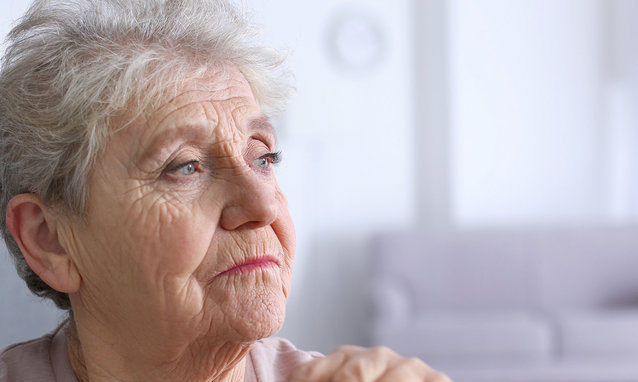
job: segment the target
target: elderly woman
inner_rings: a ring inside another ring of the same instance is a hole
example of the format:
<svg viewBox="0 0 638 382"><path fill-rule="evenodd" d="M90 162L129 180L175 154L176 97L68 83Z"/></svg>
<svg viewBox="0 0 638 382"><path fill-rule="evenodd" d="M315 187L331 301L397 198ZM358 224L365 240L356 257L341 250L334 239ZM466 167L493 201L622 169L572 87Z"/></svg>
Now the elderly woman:
<svg viewBox="0 0 638 382"><path fill-rule="evenodd" d="M295 234L284 196L276 183L273 167L280 159L274 130L267 116L281 108L289 89L276 52L253 44L251 29L227 2L209 0L37 0L10 34L0 78L0 216L3 235L21 277L35 294L53 300L70 317L50 334L32 341L7 347L0 356L0 381L351 381L440 381L448 379L417 360L403 358L386 349L341 348L327 357L297 350L288 341L268 338L282 326L295 246Z"/></svg>

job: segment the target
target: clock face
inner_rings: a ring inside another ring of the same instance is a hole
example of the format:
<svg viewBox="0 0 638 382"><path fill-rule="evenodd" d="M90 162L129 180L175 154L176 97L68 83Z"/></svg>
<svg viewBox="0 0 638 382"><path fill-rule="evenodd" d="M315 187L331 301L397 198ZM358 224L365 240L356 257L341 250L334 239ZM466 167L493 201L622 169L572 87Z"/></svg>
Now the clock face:
<svg viewBox="0 0 638 382"><path fill-rule="evenodd" d="M383 59L385 48L384 34L381 26L373 16L363 13L352 13L340 13L334 16L332 22L328 23L327 39L328 51L331 58L340 69L350 71L358 71L372 69Z"/></svg>

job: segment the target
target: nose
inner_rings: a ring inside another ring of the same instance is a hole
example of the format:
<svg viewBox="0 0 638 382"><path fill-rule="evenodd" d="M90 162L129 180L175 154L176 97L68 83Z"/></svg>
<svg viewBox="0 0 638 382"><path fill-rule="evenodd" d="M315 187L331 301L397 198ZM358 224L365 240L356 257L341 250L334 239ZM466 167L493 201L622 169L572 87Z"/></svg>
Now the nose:
<svg viewBox="0 0 638 382"><path fill-rule="evenodd" d="M221 214L221 225L224 230L236 230L241 228L254 229L272 224L277 217L280 205L277 188L271 179L264 178L259 175L252 172L248 172L239 176L233 184L232 194Z"/></svg>

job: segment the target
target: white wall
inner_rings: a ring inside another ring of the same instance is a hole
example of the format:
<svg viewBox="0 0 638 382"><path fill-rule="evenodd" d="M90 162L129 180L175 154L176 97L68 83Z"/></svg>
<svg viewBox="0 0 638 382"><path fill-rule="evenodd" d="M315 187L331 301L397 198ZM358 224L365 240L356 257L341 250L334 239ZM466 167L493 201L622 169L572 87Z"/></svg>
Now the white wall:
<svg viewBox="0 0 638 382"><path fill-rule="evenodd" d="M538 0L533 2L494 0L473 1L457 0L451 2L448 19L449 49L451 172L452 221L460 225L628 221L638 219L638 64L637 27L638 2L631 0Z"/></svg>
<svg viewBox="0 0 638 382"><path fill-rule="evenodd" d="M28 1L20 1L4 0L0 0L0 16L1 20L0 27L0 38L3 40L10 30L14 22L20 17L24 14L28 7L29 3Z"/></svg>
<svg viewBox="0 0 638 382"><path fill-rule="evenodd" d="M453 2L450 13L451 101L452 163L454 220L462 224L596 220L604 215L603 185L601 181L604 160L601 143L604 139L602 99L603 64L601 3L595 0L539 0L531 2L491 0L479 1L459 0Z"/></svg>
<svg viewBox="0 0 638 382"><path fill-rule="evenodd" d="M609 133L606 145L608 157L607 168L607 208L614 219L619 220L635 219L638 214L638 158L638 47L635 37L638 33L638 24L635 19L638 14L638 0L614 0L610 5L607 16L607 35L609 43L606 52L608 66L605 89L607 112L605 123Z"/></svg>

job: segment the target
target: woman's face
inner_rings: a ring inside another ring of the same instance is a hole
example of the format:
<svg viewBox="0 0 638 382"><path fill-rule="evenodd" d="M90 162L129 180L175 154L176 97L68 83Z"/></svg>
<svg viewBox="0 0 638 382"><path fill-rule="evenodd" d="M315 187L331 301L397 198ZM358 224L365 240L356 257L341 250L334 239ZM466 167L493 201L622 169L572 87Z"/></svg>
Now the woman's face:
<svg viewBox="0 0 638 382"><path fill-rule="evenodd" d="M158 109L136 118L133 124L113 133L89 180L88 216L86 220L72 219L62 231L62 244L71 255L82 277L81 289L70 296L79 326L84 321L117 330L118 336L149 345L153 340L159 351L196 342L201 346L222 341L249 341L273 334L282 324L294 253L295 237L285 198L278 186L272 165L276 160L274 131L260 110L243 75L233 65L221 65L204 80L190 83Z"/></svg>

